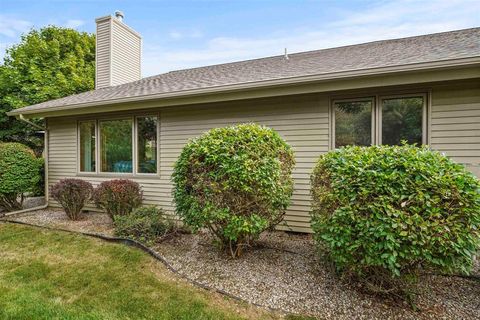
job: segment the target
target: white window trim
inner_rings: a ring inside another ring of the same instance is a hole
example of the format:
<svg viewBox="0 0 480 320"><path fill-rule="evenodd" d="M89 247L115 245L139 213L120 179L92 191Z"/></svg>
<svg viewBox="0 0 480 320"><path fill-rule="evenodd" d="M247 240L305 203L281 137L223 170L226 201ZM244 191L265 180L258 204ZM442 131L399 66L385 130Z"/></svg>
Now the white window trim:
<svg viewBox="0 0 480 320"><path fill-rule="evenodd" d="M350 97L345 99L339 98L330 99L330 119L331 123L330 136L330 150L336 149L335 144L335 103L340 102L363 101L372 101L372 145L381 145L382 123L382 101L387 99L398 98L404 98L423 97L422 126L422 144L428 145L430 141L430 103L431 99L429 90L428 92L416 92L392 94L361 95L357 97Z"/></svg>
<svg viewBox="0 0 480 320"><path fill-rule="evenodd" d="M145 114L109 117L105 116L94 118L86 118L77 120L77 134L76 141L77 145L76 164L76 176L95 177L101 177L112 178L116 177L123 178L133 178L137 177L142 178L156 178L160 177L160 113L148 113ZM100 146L101 148L100 122L105 121L110 121L113 120L132 120L132 172L105 172L101 171L102 164ZM138 139L137 134L138 130L137 125L137 117L157 117L157 123L157 173L138 173L137 154L137 143ZM82 122L88 122L92 120L95 124L95 172L86 172L80 170L80 124Z"/></svg>

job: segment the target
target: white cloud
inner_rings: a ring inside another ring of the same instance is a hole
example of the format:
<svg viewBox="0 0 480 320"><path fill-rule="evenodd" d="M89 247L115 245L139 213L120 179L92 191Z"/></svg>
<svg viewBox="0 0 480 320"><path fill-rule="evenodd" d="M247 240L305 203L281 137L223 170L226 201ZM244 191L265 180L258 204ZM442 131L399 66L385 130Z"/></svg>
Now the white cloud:
<svg viewBox="0 0 480 320"><path fill-rule="evenodd" d="M18 35L27 31L34 25L30 22L25 20L15 18L0 14L0 35L2 35L10 38L14 38L18 37Z"/></svg>
<svg viewBox="0 0 480 320"><path fill-rule="evenodd" d="M72 19L70 20L69 20L65 23L65 27L75 29L85 24L85 21L82 20Z"/></svg>
<svg viewBox="0 0 480 320"><path fill-rule="evenodd" d="M183 37L182 33L181 33L177 31L171 31L169 34L170 38L177 40L183 38Z"/></svg>
<svg viewBox="0 0 480 320"><path fill-rule="evenodd" d="M178 40L186 38L197 39L203 37L203 33L199 30L194 29L194 30L181 31L175 30L169 32L169 37L174 40Z"/></svg>
<svg viewBox="0 0 480 320"><path fill-rule="evenodd" d="M331 22L321 25L319 29L290 30L276 33L276 36L264 37L239 38L231 37L218 37L207 40L200 48L184 49L174 49L152 45L145 43L144 52L144 75L158 74L166 71L266 56L283 54L283 48L287 47L289 52L297 52L359 43L384 39L410 36L480 26L480 2L454 0L436 1L405 0L403 1L383 1L359 11L343 12L336 21ZM179 32L180 38L184 36Z"/></svg>

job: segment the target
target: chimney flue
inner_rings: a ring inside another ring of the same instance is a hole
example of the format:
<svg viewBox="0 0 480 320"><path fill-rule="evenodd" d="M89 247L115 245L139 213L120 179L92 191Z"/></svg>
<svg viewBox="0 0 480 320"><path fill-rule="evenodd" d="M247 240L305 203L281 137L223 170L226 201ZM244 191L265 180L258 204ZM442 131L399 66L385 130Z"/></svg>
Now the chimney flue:
<svg viewBox="0 0 480 320"><path fill-rule="evenodd" d="M115 10L115 16L119 21L123 22L124 17L124 13L121 11L117 10L116 12Z"/></svg>

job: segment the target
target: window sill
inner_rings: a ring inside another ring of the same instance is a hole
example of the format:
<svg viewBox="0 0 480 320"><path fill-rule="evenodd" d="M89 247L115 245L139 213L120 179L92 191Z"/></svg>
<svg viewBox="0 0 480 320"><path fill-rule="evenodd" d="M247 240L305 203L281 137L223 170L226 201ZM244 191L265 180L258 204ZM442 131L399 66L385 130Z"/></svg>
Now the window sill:
<svg viewBox="0 0 480 320"><path fill-rule="evenodd" d="M143 174L121 173L93 173L81 172L77 172L76 176L78 177L91 178L100 178L121 179L138 179L157 180L161 178L160 174Z"/></svg>

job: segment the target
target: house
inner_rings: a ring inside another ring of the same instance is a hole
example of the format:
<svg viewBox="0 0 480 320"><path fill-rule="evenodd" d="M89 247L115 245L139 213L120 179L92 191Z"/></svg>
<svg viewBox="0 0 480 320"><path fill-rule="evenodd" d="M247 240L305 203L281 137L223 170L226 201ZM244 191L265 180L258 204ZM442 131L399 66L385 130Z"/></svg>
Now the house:
<svg viewBox="0 0 480 320"><path fill-rule="evenodd" d="M286 216L287 228L296 231L309 231L309 175L318 156L337 147L348 144L398 144L402 139L412 143L427 144L463 164L476 175L480 175L480 28L476 28L333 48L176 71L141 79L141 36L123 22L122 15L97 18L96 90L22 108L8 113L21 119L42 118L46 120L46 166L48 186L63 178L82 178L96 184L107 179L126 178L134 180L143 186L146 203L158 205L173 213L170 178L173 164L187 140L211 128L246 122L257 122L274 128L292 145L296 153L297 164L294 172L295 190ZM52 206L56 205L52 199L47 199Z"/></svg>

